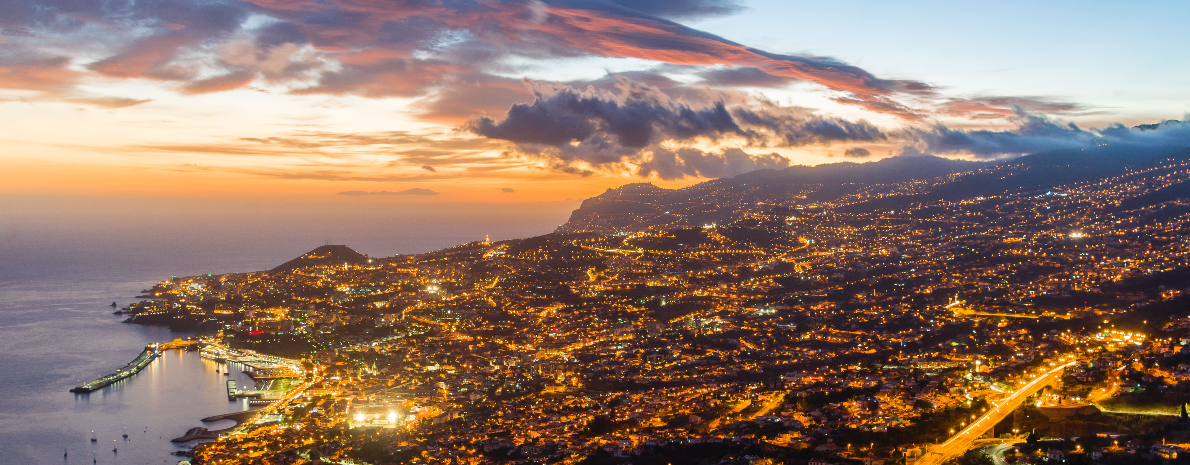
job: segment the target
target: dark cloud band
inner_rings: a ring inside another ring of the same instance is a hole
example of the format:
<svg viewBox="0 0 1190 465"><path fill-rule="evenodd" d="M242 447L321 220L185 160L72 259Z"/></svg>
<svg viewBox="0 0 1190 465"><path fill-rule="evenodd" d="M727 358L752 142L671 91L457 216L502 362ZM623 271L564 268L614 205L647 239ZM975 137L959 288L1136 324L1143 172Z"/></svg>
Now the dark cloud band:
<svg viewBox="0 0 1190 465"><path fill-rule="evenodd" d="M359 197L364 196L403 196L407 195L420 196L427 196L440 195L440 193L430 189L420 188L412 188L404 190L392 192L388 191L363 191L357 190L338 192L336 195Z"/></svg>

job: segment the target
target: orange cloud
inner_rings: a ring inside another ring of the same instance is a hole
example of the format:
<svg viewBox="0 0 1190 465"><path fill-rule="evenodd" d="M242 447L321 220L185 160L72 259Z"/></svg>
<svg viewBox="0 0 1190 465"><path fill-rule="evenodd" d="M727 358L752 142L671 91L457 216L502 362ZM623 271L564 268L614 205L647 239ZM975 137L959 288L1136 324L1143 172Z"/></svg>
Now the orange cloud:
<svg viewBox="0 0 1190 465"><path fill-rule="evenodd" d="M119 53L89 65L88 68L105 76L120 78L146 78L166 80L182 80L192 75L193 71L180 66L170 66L171 61L177 54L181 48L194 44L199 38L183 32L172 32L146 37L135 41L126 47Z"/></svg>
<svg viewBox="0 0 1190 465"><path fill-rule="evenodd" d="M256 77L256 73L248 71L236 71L234 72L188 83L181 91L186 94L199 94L226 91L243 87L251 83Z"/></svg>
<svg viewBox="0 0 1190 465"><path fill-rule="evenodd" d="M83 104L112 109L129 107L153 101L150 99L138 99L118 97L91 97L89 98L74 98L64 99L68 102Z"/></svg>
<svg viewBox="0 0 1190 465"><path fill-rule="evenodd" d="M500 115L506 112L515 104L532 102L535 97L523 80L482 75L462 76L448 82L432 96L415 103L414 108L421 110L421 118L458 126L478 115Z"/></svg>
<svg viewBox="0 0 1190 465"><path fill-rule="evenodd" d="M978 119L1013 117L1021 110L1051 114L1061 114L1073 112L1082 109L1080 105L1064 102L1056 102L1035 98L1013 97L979 97L970 99L958 98L951 98L936 106L936 111L940 114Z"/></svg>
<svg viewBox="0 0 1190 465"><path fill-rule="evenodd" d="M71 58L60 56L47 58L24 60L13 60L9 62L0 61L0 88L30 90L46 92L61 92L71 87L81 74L68 68L71 62Z"/></svg>
<svg viewBox="0 0 1190 465"><path fill-rule="evenodd" d="M940 100L939 89L926 82L880 78L863 69L824 57L777 54L739 44L664 18L730 13L738 9L732 0L715 0L646 2L578 0L548 4L535 1L248 0L214 4L183 0L155 9L132 4L112 12L83 5L49 8L45 15L83 16L118 32L128 17L156 32L142 37L129 31L130 42L87 68L109 78L184 81L178 88L181 93L217 92L244 87L253 81L250 73L259 71L268 83L285 86L297 94L354 94L370 97L420 97L421 116L434 121L457 123L475 114L494 112L513 103L523 103L525 96L512 80L492 75L508 73L507 57L560 58L592 56L641 59L677 65L705 67L716 65L750 69L750 75L718 76L721 81L779 86L790 80L810 82L836 94L829 96L836 102L918 123L932 115L981 118L1010 116L1014 105L1032 111L1063 111L1064 105L1033 99L998 97ZM51 60L43 70L28 63L23 71L0 70L0 85L32 89L46 86L33 73L63 72L67 76L49 76L45 82L69 85L71 76ZM264 27L244 29L244 20L256 12L279 20ZM211 53L221 45L239 41L245 44L236 55Z"/></svg>

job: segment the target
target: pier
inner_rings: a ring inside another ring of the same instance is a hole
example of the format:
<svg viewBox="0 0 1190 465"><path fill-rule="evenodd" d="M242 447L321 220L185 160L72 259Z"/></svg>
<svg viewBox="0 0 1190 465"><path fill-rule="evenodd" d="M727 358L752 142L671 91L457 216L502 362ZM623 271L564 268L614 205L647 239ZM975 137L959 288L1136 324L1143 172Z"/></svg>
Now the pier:
<svg viewBox="0 0 1190 465"><path fill-rule="evenodd" d="M89 393L130 377L142 370L152 361L161 354L156 344L148 346L132 361L125 366L112 373L70 389L70 392L79 393Z"/></svg>

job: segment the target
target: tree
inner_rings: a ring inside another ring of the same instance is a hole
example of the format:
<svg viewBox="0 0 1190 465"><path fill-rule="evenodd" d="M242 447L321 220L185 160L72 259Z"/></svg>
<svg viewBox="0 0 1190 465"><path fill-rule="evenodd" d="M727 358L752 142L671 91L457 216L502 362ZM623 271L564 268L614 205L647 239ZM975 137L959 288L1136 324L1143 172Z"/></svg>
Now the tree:
<svg viewBox="0 0 1190 465"><path fill-rule="evenodd" d="M611 420L614 423L617 419L616 412L616 408L620 406L625 402L620 398L614 398L607 402L607 406L610 408Z"/></svg>
<svg viewBox="0 0 1190 465"><path fill-rule="evenodd" d="M588 423L585 429L581 434L585 436L597 436L609 433L614 430L614 422L607 415L595 415Z"/></svg>
<svg viewBox="0 0 1190 465"><path fill-rule="evenodd" d="M962 456L948 461L946 465L993 465L994 463L990 457L980 449L973 449L968 451Z"/></svg>

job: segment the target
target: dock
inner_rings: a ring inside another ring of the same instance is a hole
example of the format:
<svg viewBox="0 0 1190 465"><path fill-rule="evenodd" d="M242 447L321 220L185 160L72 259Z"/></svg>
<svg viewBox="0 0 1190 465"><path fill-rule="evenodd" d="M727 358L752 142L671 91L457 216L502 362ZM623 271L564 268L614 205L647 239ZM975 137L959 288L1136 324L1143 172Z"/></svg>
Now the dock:
<svg viewBox="0 0 1190 465"><path fill-rule="evenodd" d="M103 388L107 386L131 377L143 370L147 365L160 355L157 345L153 344L146 347L135 359L113 373L75 387L69 390L70 392L77 393L89 393Z"/></svg>
<svg viewBox="0 0 1190 465"><path fill-rule="evenodd" d="M303 377L303 374L296 371L293 367L282 365L278 366L265 368L258 368L243 372L255 380L293 379L299 379Z"/></svg>
<svg viewBox="0 0 1190 465"><path fill-rule="evenodd" d="M304 374L300 369L300 364L294 360L258 353L254 351L243 349L233 349L219 344L207 342L203 344L199 351L201 357L221 363L237 363L253 369L251 373L259 373L264 377L283 378L291 375L300 376ZM286 366L287 372L279 373Z"/></svg>

